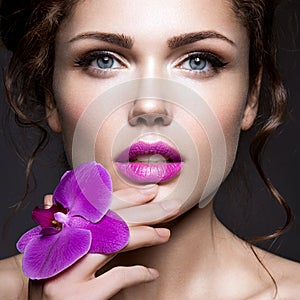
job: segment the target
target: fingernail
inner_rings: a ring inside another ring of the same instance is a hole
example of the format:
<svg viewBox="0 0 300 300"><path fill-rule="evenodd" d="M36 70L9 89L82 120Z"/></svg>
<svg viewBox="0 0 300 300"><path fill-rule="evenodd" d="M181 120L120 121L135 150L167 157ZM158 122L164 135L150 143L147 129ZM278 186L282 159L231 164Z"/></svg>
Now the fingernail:
<svg viewBox="0 0 300 300"><path fill-rule="evenodd" d="M155 184L150 184L152 185L147 185L139 189L139 191L143 194L147 195L151 195L157 190L158 186Z"/></svg>
<svg viewBox="0 0 300 300"><path fill-rule="evenodd" d="M174 201L164 201L166 202L161 202L160 204L163 209L168 212L171 212L178 209L178 204Z"/></svg>
<svg viewBox="0 0 300 300"><path fill-rule="evenodd" d="M155 279L159 277L159 272L156 270L152 268L148 268L148 270L151 275L153 279Z"/></svg>
<svg viewBox="0 0 300 300"><path fill-rule="evenodd" d="M165 228L155 228L157 234L161 237L165 239L165 238L169 238L170 236L170 230Z"/></svg>

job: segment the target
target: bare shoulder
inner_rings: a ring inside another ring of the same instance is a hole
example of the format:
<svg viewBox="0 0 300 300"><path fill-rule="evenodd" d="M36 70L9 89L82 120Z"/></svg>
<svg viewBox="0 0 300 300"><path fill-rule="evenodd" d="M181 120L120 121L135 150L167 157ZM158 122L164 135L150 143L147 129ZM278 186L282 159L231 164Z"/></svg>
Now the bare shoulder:
<svg viewBox="0 0 300 300"><path fill-rule="evenodd" d="M300 263L293 261L287 259L273 254L267 253L264 260L266 263L268 268L275 280L278 286L278 299L294 300L300 299Z"/></svg>
<svg viewBox="0 0 300 300"><path fill-rule="evenodd" d="M277 257L278 260L277 271L279 279L279 287L283 297L281 298L286 299L300 299L300 263L292 261L279 257Z"/></svg>
<svg viewBox="0 0 300 300"><path fill-rule="evenodd" d="M17 255L6 259L0 260L0 299L27 299L27 279L23 274L21 270L21 256Z"/></svg>

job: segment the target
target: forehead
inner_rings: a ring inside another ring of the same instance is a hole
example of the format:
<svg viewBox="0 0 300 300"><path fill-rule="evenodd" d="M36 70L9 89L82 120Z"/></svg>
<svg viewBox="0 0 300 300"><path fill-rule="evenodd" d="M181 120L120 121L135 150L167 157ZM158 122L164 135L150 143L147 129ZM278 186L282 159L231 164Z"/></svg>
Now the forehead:
<svg viewBox="0 0 300 300"><path fill-rule="evenodd" d="M144 39L151 40L157 38L164 38L181 33L213 30L219 32L224 35L233 40L238 40L246 36L246 30L236 17L231 7L231 1L223 0L151 0L112 0L108 1L94 0L82 0L76 5L73 12L67 20L60 30L63 34L65 38L70 38L83 32L95 31L123 33L135 37L135 39Z"/></svg>

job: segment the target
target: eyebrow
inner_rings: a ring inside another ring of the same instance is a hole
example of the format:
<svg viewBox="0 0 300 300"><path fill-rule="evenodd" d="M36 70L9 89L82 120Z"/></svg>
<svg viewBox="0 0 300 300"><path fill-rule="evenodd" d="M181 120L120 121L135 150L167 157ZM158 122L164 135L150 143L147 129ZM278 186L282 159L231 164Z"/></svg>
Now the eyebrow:
<svg viewBox="0 0 300 300"><path fill-rule="evenodd" d="M168 48L175 49L185 45L193 43L201 40L208 39L220 39L229 43L230 44L235 46L234 42L225 36L221 34L214 31L204 31L200 32L195 32L178 35L171 38L167 40ZM92 32L87 32L78 35L72 38L69 42L70 43L80 40L93 39L110 43L121 47L126 49L130 49L133 47L134 41L132 37L121 34L112 33Z"/></svg>
<svg viewBox="0 0 300 300"><path fill-rule="evenodd" d="M119 46L123 48L130 49L133 47L133 39L129 36L127 36L123 34L110 33L92 32L86 32L88 33L83 33L76 36L69 41L69 43L70 43L81 40L89 39L93 39L110 43Z"/></svg>
<svg viewBox="0 0 300 300"><path fill-rule="evenodd" d="M225 41L234 46L235 46L235 43L231 40L225 36L221 34L214 31L204 31L202 32L195 32L183 34L170 38L167 42L169 48L174 49L178 48L182 46L206 39L220 39Z"/></svg>

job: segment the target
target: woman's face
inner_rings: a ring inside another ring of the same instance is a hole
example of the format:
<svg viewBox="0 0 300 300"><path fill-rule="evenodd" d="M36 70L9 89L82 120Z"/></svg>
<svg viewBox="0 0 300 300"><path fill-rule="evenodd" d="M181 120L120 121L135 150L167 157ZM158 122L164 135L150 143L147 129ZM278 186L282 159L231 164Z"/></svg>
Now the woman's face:
<svg viewBox="0 0 300 300"><path fill-rule="evenodd" d="M57 36L53 88L58 114L54 111L49 120L50 127L58 132L62 128L67 156L71 164L95 159L108 169L112 177L114 189L118 190L133 185L138 187L157 182L160 190L154 201L164 201L171 198L180 203L182 213L197 203L200 198L204 201L218 189L219 185L229 172L234 161L240 130L250 128L256 113L256 98L249 94L249 41L246 30L235 16L228 1L220 0L155 0L149 1L115 0L109 1L88 0L79 2L71 16L63 23ZM78 144L82 148L74 151Z"/></svg>

